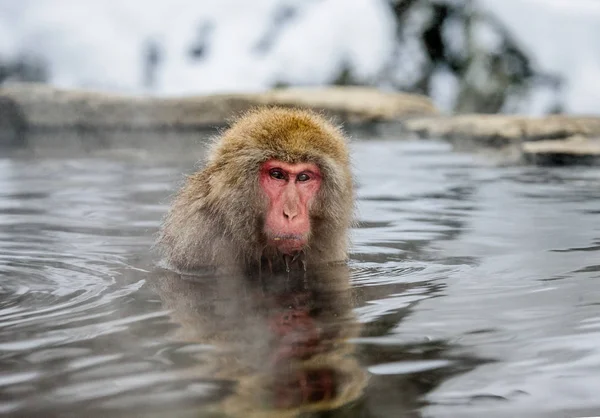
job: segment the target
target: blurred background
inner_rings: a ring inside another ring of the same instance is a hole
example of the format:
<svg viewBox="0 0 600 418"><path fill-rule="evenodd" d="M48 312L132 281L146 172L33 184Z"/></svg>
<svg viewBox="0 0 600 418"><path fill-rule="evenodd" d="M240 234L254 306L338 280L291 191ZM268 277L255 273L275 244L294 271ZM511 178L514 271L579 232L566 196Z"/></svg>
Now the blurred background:
<svg viewBox="0 0 600 418"><path fill-rule="evenodd" d="M553 113L596 113L600 105L600 1L594 0L187 0L0 0L0 84L21 81L45 82L56 86L165 96L265 90L272 87L334 85L364 85L429 95L444 112L457 112L548 114Z"/></svg>

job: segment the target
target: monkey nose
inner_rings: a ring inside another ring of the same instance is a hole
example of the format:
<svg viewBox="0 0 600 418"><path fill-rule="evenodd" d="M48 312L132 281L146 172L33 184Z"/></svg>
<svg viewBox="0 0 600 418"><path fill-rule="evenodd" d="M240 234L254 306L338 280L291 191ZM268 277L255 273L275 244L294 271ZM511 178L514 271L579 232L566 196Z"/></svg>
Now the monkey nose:
<svg viewBox="0 0 600 418"><path fill-rule="evenodd" d="M283 215L285 219L289 221L293 221L298 215L298 211L296 209L288 208L284 208L283 211Z"/></svg>

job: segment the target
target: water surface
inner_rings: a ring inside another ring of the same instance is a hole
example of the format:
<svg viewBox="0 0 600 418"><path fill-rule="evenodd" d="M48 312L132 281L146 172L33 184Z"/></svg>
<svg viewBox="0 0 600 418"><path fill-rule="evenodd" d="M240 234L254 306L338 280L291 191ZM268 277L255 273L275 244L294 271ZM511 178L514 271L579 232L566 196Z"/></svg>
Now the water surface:
<svg viewBox="0 0 600 418"><path fill-rule="evenodd" d="M600 416L600 169L500 166L482 158L451 152L446 144L434 142L357 141L353 148L358 188L358 227L352 231L353 245L349 267L311 272L307 278L286 278L264 285L238 280L186 280L152 269L150 247L171 193L195 163L174 158L136 158L134 154L60 158L0 158L0 414L8 416L280 416L313 415L377 417L533 417Z"/></svg>

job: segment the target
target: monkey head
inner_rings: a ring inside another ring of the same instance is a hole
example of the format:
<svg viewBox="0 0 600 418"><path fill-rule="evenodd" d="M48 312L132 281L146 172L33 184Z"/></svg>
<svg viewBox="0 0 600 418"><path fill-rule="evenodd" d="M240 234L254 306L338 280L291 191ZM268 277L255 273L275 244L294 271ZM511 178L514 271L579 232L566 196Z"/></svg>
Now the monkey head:
<svg viewBox="0 0 600 418"><path fill-rule="evenodd" d="M287 108L260 108L243 115L212 144L205 168L189 177L186 184L176 198L163 226L160 243L167 246L166 257L172 264L188 267L192 264L223 263L223 255L231 261L247 267L265 260L271 269L275 260L283 260L286 269L298 259L305 268L307 262L321 262L340 261L346 258L348 229L352 220L354 191L346 139L338 128L321 116L311 111Z"/></svg>

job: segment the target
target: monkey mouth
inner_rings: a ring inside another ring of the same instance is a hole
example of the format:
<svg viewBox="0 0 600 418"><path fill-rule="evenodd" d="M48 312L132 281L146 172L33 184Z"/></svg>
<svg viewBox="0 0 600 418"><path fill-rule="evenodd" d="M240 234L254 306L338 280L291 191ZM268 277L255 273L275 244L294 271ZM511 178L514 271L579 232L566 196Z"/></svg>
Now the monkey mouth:
<svg viewBox="0 0 600 418"><path fill-rule="evenodd" d="M273 268L272 264L276 261L278 257L282 257L283 264L287 272L290 272L291 268L294 264L298 264L300 269L306 271L306 250L308 246L308 234L300 233L275 233L267 230L266 236L267 240L267 244L264 248L261 257L264 257L271 272L273 272Z"/></svg>
<svg viewBox="0 0 600 418"><path fill-rule="evenodd" d="M305 236L301 234L279 234L272 236L269 240L271 245L279 250L283 254L292 256L299 252L303 250L306 245L307 241Z"/></svg>
<svg viewBox="0 0 600 418"><path fill-rule="evenodd" d="M277 234L273 236L270 238L274 241L285 241L289 240L294 241L294 240L299 241L303 241L305 237L301 234Z"/></svg>

